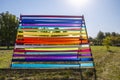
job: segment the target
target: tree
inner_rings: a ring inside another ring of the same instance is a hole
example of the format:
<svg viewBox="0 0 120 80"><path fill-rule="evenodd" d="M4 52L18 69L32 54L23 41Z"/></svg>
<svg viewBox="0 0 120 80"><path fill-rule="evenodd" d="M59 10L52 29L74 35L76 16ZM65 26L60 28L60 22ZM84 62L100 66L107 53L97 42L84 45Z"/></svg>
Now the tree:
<svg viewBox="0 0 120 80"><path fill-rule="evenodd" d="M102 44L104 37L105 37L103 32L101 31L99 31L97 35L96 41L97 39L97 45L102 45Z"/></svg>
<svg viewBox="0 0 120 80"><path fill-rule="evenodd" d="M50 30L49 32L47 27L43 27L42 29L41 27L41 32L46 33L50 33Z"/></svg>
<svg viewBox="0 0 120 80"><path fill-rule="evenodd" d="M88 39L90 43L90 45L92 45L94 44L94 40L90 35Z"/></svg>
<svg viewBox="0 0 120 80"><path fill-rule="evenodd" d="M103 32L101 31L99 31L97 35L97 39L99 40L103 40L104 36L105 37Z"/></svg>
<svg viewBox="0 0 120 80"><path fill-rule="evenodd" d="M52 32L54 33L60 33L59 27L55 27L54 30L56 30Z"/></svg>
<svg viewBox="0 0 120 80"><path fill-rule="evenodd" d="M15 39L18 25L19 24L19 20L18 19L15 15L11 14L7 11L8 12L3 13L5 12L1 13L0 14L0 33L1 35L0 36L2 40L3 43L4 41L7 47L7 49L9 49L10 43L13 43Z"/></svg>
<svg viewBox="0 0 120 80"><path fill-rule="evenodd" d="M105 32L105 37L110 36L111 36L111 33L109 32Z"/></svg>
<svg viewBox="0 0 120 80"><path fill-rule="evenodd" d="M107 36L109 37L106 37L103 41L103 45L106 46L108 52L109 51L110 51L111 39L111 37Z"/></svg>
<svg viewBox="0 0 120 80"><path fill-rule="evenodd" d="M111 36L116 36L118 34L114 32L113 33L112 31Z"/></svg>
<svg viewBox="0 0 120 80"><path fill-rule="evenodd" d="M89 41L93 41L93 39L90 35L88 39Z"/></svg>
<svg viewBox="0 0 120 80"><path fill-rule="evenodd" d="M113 46L120 45L120 36L111 36L111 45Z"/></svg>

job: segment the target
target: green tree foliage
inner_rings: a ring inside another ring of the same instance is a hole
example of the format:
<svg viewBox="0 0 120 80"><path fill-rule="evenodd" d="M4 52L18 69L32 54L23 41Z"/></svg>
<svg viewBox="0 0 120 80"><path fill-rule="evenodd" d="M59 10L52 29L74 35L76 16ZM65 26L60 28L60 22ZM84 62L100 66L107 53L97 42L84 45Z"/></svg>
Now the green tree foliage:
<svg viewBox="0 0 120 80"><path fill-rule="evenodd" d="M113 33L112 31L111 36L116 36L118 34L114 32Z"/></svg>
<svg viewBox="0 0 120 80"><path fill-rule="evenodd" d="M96 40L97 44L98 45L102 45L102 44L104 37L105 37L103 32L101 31L99 31L96 38L97 42Z"/></svg>
<svg viewBox="0 0 120 80"><path fill-rule="evenodd" d="M42 29L41 27L41 32L46 33L50 33L50 30L49 32L47 27L43 27Z"/></svg>
<svg viewBox="0 0 120 80"><path fill-rule="evenodd" d="M111 36L111 45L114 46L120 45L120 36Z"/></svg>
<svg viewBox="0 0 120 80"><path fill-rule="evenodd" d="M101 31L99 31L97 35L97 39L99 40L103 40L104 36L105 37L103 32Z"/></svg>
<svg viewBox="0 0 120 80"><path fill-rule="evenodd" d="M89 41L93 41L93 39L90 35L88 39Z"/></svg>
<svg viewBox="0 0 120 80"><path fill-rule="evenodd" d="M18 24L19 22L16 16L12 14L11 14L7 11L8 12L3 13L5 12L0 13L0 38L3 44L4 43L7 47L8 50L10 45L12 42L13 44L16 36L16 35Z"/></svg>
<svg viewBox="0 0 120 80"><path fill-rule="evenodd" d="M111 37L107 36L109 37L107 37L104 39L103 40L103 45L106 46L108 52L110 49L111 41Z"/></svg>
<svg viewBox="0 0 120 80"><path fill-rule="evenodd" d="M111 33L109 32L105 32L105 37L110 36L111 36Z"/></svg>
<svg viewBox="0 0 120 80"><path fill-rule="evenodd" d="M90 43L90 45L95 45L93 43L95 40L90 36L89 35L88 39Z"/></svg>
<svg viewBox="0 0 120 80"><path fill-rule="evenodd" d="M54 33L60 33L60 31L58 27L56 27L53 29L56 30L52 32Z"/></svg>
<svg viewBox="0 0 120 80"><path fill-rule="evenodd" d="M106 38L107 40L109 36L111 42L111 46L120 46L120 34L115 32L110 32L112 33L108 32L103 33L102 31L98 31L100 32L98 33L96 38L91 39L90 37L89 40L92 41L93 45L101 45L102 44L103 46L102 42L103 44L106 40Z"/></svg>

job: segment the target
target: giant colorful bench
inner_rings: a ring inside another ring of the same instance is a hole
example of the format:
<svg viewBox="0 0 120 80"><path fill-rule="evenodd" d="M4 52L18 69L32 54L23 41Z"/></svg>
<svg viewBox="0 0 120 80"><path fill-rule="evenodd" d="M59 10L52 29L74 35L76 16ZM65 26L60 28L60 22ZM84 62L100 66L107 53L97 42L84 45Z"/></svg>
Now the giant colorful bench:
<svg viewBox="0 0 120 80"><path fill-rule="evenodd" d="M77 69L86 68L94 68L94 64L90 46L89 44L87 32L85 23L84 16L71 16L53 15L20 15L20 22L17 33L15 46L14 48L14 52L13 54L11 68L14 69L60 69L65 68L63 69L70 68L79 68Z"/></svg>

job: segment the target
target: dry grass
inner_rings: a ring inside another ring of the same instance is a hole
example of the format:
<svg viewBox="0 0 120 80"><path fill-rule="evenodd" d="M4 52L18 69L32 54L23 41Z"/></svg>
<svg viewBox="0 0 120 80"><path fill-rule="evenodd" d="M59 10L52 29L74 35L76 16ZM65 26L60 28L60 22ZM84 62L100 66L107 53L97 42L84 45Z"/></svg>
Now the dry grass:
<svg viewBox="0 0 120 80"><path fill-rule="evenodd" d="M92 48L93 52L94 60L95 61L97 74L98 80L120 80L120 61L119 63L120 59L120 47L111 47L111 52L107 52L105 47L97 46L98 47L93 46Z"/></svg>

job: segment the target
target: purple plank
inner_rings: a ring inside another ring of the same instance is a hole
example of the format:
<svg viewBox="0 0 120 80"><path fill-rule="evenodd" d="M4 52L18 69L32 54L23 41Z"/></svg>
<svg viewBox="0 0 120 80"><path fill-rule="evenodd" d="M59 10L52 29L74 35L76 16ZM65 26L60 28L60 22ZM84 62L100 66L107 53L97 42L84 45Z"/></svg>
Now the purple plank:
<svg viewBox="0 0 120 80"><path fill-rule="evenodd" d="M89 53L87 54L41 54L37 55L39 54L35 55L23 54L13 54L14 57L68 57L81 56L91 56L91 54Z"/></svg>
<svg viewBox="0 0 120 80"><path fill-rule="evenodd" d="M91 56L91 53L87 53L89 54L81 54L81 56Z"/></svg>
<svg viewBox="0 0 120 80"><path fill-rule="evenodd" d="M22 24L22 26L76 26L77 27L82 25L80 24Z"/></svg>
<svg viewBox="0 0 120 80"><path fill-rule="evenodd" d="M32 57L34 58L30 57L25 57L25 59L70 59L77 58L77 56L71 56L67 57L63 56L64 57L58 57L60 56L56 57L55 56L53 57Z"/></svg>

